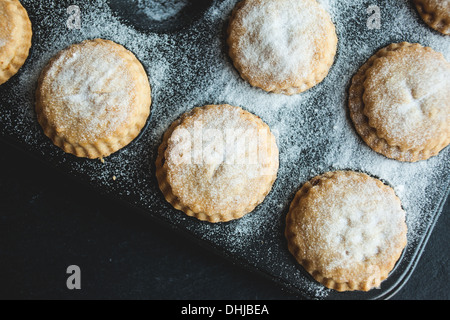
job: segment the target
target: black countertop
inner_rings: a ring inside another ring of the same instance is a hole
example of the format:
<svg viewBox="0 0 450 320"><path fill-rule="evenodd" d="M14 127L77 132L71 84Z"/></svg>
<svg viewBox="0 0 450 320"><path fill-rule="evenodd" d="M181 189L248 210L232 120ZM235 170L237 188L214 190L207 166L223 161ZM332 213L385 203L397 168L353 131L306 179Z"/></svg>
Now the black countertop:
<svg viewBox="0 0 450 320"><path fill-rule="evenodd" d="M93 192L76 182L58 175L54 170L6 144L0 142L0 196L0 299L119 299L184 300L292 300L299 299L260 275L241 268L167 228L143 217L122 204ZM416 269L403 287L392 299L403 300L446 300L450 298L449 234L450 220L450 201L447 201L444 211L438 221ZM78 265L81 270L81 290L68 290L66 284L67 277L66 268L71 265Z"/></svg>

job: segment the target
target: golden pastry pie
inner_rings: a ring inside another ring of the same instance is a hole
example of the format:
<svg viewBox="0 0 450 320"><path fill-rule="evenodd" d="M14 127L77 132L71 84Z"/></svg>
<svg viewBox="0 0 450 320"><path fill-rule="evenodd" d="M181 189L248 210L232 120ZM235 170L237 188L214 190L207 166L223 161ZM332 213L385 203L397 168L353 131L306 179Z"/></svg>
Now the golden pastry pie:
<svg viewBox="0 0 450 320"><path fill-rule="evenodd" d="M276 178L279 165L279 153L275 138L267 125L258 117L238 107L227 105L210 105L195 108L174 122L166 132L159 148L156 163L156 174L159 186L167 201L175 208L200 220L215 223L237 219L254 210L256 206L262 202L270 191Z"/></svg>
<svg viewBox="0 0 450 320"><path fill-rule="evenodd" d="M136 138L144 126L150 113L151 97L151 89L147 75L142 65L133 54L122 46L109 40L95 39L72 45L58 53L47 65L40 76L36 96L36 110L39 122L45 133L55 144L66 152L80 157L93 158L103 158L117 151L127 145Z"/></svg>
<svg viewBox="0 0 450 320"><path fill-rule="evenodd" d="M292 201L286 220L285 234L289 250L298 262L316 280L328 288L340 291L368 291L379 286L382 281L386 279L398 260L407 242L407 227L405 221L405 214L400 201L392 189L380 181L365 174L351 171L337 171L323 174L312 179L299 190Z"/></svg>
<svg viewBox="0 0 450 320"><path fill-rule="evenodd" d="M350 115L360 136L372 149L392 159L412 162L427 159L438 154L445 147L450 143L450 65L441 54L428 47L404 42L397 44L392 44L380 50L363 65L353 78L349 93L349 103Z"/></svg>
<svg viewBox="0 0 450 320"><path fill-rule="evenodd" d="M432 28L446 35L450 35L450 0L414 0L414 4L422 19Z"/></svg>
<svg viewBox="0 0 450 320"><path fill-rule="evenodd" d="M0 0L0 85L9 80L12 76L16 74L23 65L28 57L31 45L32 33L32 26L26 10L18 0Z"/></svg>
<svg viewBox="0 0 450 320"><path fill-rule="evenodd" d="M337 37L334 25L329 15L316 0L243 0L237 4L232 13L228 28L228 38L229 54L240 75L252 85L263 89L269 92L280 93L290 95L302 92L320 83L327 75L333 63L337 48Z"/></svg>

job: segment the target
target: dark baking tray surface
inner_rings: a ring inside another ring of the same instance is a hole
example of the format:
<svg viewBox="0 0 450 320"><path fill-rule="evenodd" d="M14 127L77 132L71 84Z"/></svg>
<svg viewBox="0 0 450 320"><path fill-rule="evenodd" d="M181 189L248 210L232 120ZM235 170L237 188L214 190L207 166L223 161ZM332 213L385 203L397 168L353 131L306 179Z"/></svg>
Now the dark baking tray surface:
<svg viewBox="0 0 450 320"><path fill-rule="evenodd" d="M399 289L414 269L449 192L449 147L430 160L412 164L393 161L374 153L357 136L347 114L346 103L348 86L354 73L377 50L391 43L405 41L421 43L443 53L448 61L450 54L450 40L427 27L408 1L321 1L331 14L337 28L339 45L336 61L328 76L321 84L302 94L290 97L266 93L250 86L238 76L227 55L225 37L227 21L236 0L213 1L193 19L168 30L136 28L117 6L112 11L108 1L40 1L22 0L33 22L34 38L29 58L18 74L0 88L0 137L33 156L49 164L57 171L84 182L94 189L126 203L137 211L193 238L226 258L265 275L302 298L311 299L387 299ZM380 288L365 292L339 293L325 288L317 283L298 266L287 250L284 235L284 221L290 201L303 183L317 174L336 169L351 169L365 172L381 179L395 188L407 212L408 244L397 266ZM276 134L280 151L280 172L272 191L257 209L240 220L215 225L195 220L175 210L165 202L157 186L154 173L154 161L162 135L173 120L196 106L224 103L240 106L260 116ZM135 54L147 70L152 87L152 112L145 130L129 146L105 159L104 163L97 160L79 159L63 153L44 136L34 114L34 94L39 73L52 56L70 44L98 37L113 40L125 46ZM81 29L69 29L66 24L69 14L66 9L71 5L78 5L81 10ZM367 10L369 5L377 5L381 10L381 29L369 29L366 23L372 12Z"/></svg>

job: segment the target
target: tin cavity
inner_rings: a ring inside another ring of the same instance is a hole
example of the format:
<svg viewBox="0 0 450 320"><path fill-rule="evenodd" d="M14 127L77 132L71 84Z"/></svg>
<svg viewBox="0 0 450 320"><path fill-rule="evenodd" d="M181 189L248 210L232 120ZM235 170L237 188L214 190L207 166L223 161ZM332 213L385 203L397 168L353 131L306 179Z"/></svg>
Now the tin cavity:
<svg viewBox="0 0 450 320"><path fill-rule="evenodd" d="M136 0L136 7L139 14L144 14L151 20L159 22L169 20L175 17L188 5L189 1L187 0Z"/></svg>

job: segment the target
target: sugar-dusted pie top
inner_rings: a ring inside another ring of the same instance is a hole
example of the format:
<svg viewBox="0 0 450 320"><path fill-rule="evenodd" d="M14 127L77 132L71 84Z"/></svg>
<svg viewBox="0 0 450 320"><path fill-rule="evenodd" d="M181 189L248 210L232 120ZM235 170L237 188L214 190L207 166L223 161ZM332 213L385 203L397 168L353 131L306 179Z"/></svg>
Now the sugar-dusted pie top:
<svg viewBox="0 0 450 320"><path fill-rule="evenodd" d="M0 84L5 82L16 73L23 64L28 56L29 50L31 46L32 28L27 12L18 0L0 0Z"/></svg>
<svg viewBox="0 0 450 320"><path fill-rule="evenodd" d="M150 108L145 100L150 98L148 80L144 72L137 72L137 68L141 68L133 54L120 45L108 40L95 39L72 45L55 56L42 73L38 90L38 102L40 110L41 118L45 118L46 126L53 128L58 136L69 142L81 144L108 137L115 132L126 129L129 120L138 113ZM143 93L138 92L141 88L145 89Z"/></svg>
<svg viewBox="0 0 450 320"><path fill-rule="evenodd" d="M284 91L284 93L292 93L305 90L318 82L322 81L333 61L336 49L337 39L334 26L328 13L314 0L244 0L237 5L230 20L228 43L230 47L230 54L236 67L244 78L254 85L269 91Z"/></svg>
<svg viewBox="0 0 450 320"><path fill-rule="evenodd" d="M20 40L24 37L28 28L28 17L26 12L18 0L0 0L0 66L5 65L10 61L2 61L6 58L4 54L7 49L15 51L18 45L22 45ZM11 60L13 57L10 57Z"/></svg>
<svg viewBox="0 0 450 320"><path fill-rule="evenodd" d="M363 101L365 106L364 113L368 118L370 126L376 129L378 136L384 139L392 146L397 146L402 150L421 149L433 147L450 138L450 65L441 54L417 44L417 45L404 46L377 59L371 68L367 70L364 85Z"/></svg>
<svg viewBox="0 0 450 320"><path fill-rule="evenodd" d="M165 179L169 184L173 194L181 204L192 212L204 214L201 220L213 220L219 217L227 220L238 217L254 209L264 198L270 190L276 177L278 166L278 150L275 138L266 124L258 117L240 108L227 105L198 107L176 122L168 132L166 148L160 152L164 154Z"/></svg>
<svg viewBox="0 0 450 320"><path fill-rule="evenodd" d="M405 213L398 198L392 189L378 180L362 173L347 171L338 171L324 174L311 180L298 192L291 206L287 220L286 234L291 252L305 268L333 288L340 290L365 290L378 285L386 277L398 259L406 243L406 232Z"/></svg>
<svg viewBox="0 0 450 320"><path fill-rule="evenodd" d="M11 16L11 7L9 4L7 7L7 1L2 0L1 2L0 0L0 50L8 43L11 37L13 27L14 28L15 27Z"/></svg>

